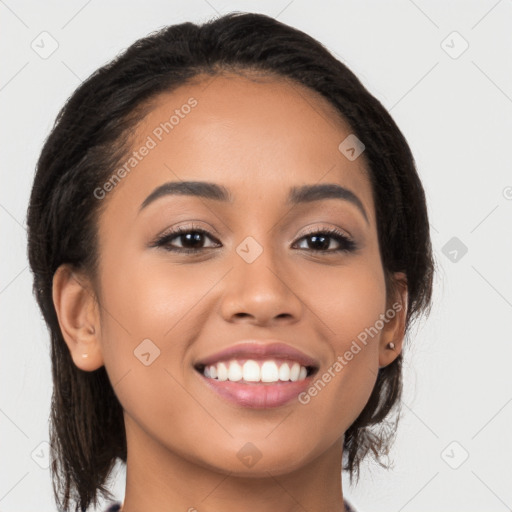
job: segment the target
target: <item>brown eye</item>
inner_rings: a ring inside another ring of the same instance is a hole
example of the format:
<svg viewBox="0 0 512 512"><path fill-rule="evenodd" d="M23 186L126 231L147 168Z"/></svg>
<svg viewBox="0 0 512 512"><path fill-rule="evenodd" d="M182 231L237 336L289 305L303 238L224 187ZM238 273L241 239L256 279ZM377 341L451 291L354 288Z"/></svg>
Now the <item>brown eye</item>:
<svg viewBox="0 0 512 512"><path fill-rule="evenodd" d="M209 249L213 247L220 247L220 243L215 239L206 231L199 228L181 227L160 237L152 246L163 247L169 251L191 253L196 253L204 249ZM213 240L215 244L208 246L204 246L205 242L209 240ZM178 240L178 244L173 241Z"/></svg>
<svg viewBox="0 0 512 512"><path fill-rule="evenodd" d="M356 247L355 242L340 231L336 230L322 230L314 232L308 234L299 239L299 241L306 241L307 247L297 247L301 249L311 250L315 252L320 252L333 253L342 251L347 252L353 251ZM334 241L334 246L339 246L332 249L332 242Z"/></svg>

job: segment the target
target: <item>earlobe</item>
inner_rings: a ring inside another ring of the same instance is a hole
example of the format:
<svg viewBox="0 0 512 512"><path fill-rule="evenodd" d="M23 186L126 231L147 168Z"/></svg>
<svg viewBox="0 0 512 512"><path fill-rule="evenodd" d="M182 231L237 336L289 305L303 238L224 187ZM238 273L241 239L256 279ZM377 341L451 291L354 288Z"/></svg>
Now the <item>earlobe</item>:
<svg viewBox="0 0 512 512"><path fill-rule="evenodd" d="M63 264L56 271L53 277L52 296L62 334L75 364L79 368L85 371L94 371L103 365L103 360L99 338L100 330L98 309L94 294L90 287L87 278L71 268L68 264Z"/></svg>
<svg viewBox="0 0 512 512"><path fill-rule="evenodd" d="M379 368L383 368L393 362L400 354L402 350L405 333L406 320L408 305L408 292L406 275L402 272L397 272L394 274L395 284L395 293L389 302L385 315L386 321L382 330L379 351Z"/></svg>

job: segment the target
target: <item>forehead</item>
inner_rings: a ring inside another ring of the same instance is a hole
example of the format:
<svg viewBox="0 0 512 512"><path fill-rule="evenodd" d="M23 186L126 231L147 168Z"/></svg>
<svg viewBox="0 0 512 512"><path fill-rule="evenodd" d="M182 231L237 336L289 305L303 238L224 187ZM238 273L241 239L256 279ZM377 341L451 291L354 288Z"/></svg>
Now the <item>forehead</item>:
<svg viewBox="0 0 512 512"><path fill-rule="evenodd" d="M339 149L340 143L352 133L349 125L326 99L314 91L294 82L261 76L218 75L211 77L199 77L169 93L164 93L152 100L149 112L136 128L130 150L137 152L119 166L124 166L123 177L110 194L111 209L123 209L125 215L135 215L140 205L156 186L171 181L206 181L220 183L230 190L237 204L246 204L252 200L282 201L291 186L318 183L339 183L358 195L371 221L373 216L373 201L364 154L351 162Z"/></svg>

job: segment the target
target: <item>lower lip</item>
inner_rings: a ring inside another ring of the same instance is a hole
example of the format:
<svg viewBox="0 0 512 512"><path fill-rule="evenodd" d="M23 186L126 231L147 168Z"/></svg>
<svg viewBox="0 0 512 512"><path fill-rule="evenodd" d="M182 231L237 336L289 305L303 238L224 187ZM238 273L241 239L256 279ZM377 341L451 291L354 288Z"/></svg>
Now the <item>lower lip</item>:
<svg viewBox="0 0 512 512"><path fill-rule="evenodd" d="M211 389L229 401L243 407L261 409L278 407L284 405L294 399L302 392L310 386L311 375L302 381L270 383L247 383L227 381L222 381L205 377L204 375L200 374L202 378L209 387Z"/></svg>

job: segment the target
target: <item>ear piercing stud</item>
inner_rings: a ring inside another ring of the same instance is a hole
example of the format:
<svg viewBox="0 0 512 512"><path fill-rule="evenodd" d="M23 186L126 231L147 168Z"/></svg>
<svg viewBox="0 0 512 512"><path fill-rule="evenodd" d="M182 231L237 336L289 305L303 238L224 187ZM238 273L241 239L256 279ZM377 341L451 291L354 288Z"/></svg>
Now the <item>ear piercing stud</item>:
<svg viewBox="0 0 512 512"><path fill-rule="evenodd" d="M392 349L393 351L395 348L395 344L393 342L389 342L391 343L388 343L388 348Z"/></svg>

